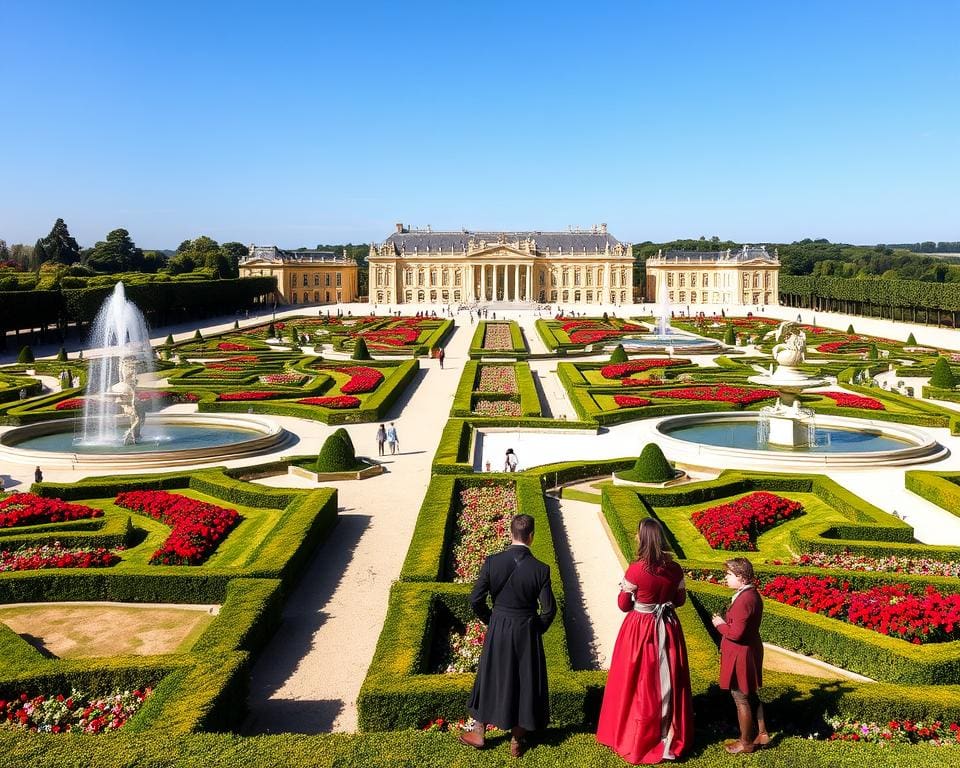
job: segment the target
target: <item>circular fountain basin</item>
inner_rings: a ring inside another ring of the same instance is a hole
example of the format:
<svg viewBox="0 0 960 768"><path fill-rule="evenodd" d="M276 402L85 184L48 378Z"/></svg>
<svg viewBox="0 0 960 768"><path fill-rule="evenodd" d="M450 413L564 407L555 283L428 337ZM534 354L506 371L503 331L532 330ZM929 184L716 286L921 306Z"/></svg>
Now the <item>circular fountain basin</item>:
<svg viewBox="0 0 960 768"><path fill-rule="evenodd" d="M672 456L676 455L679 461L730 467L774 466L802 471L811 468L871 468L929 462L946 456L949 451L920 429L873 420L817 415L814 444L801 446L761 445L758 436L759 413L746 412L693 414L663 419L656 428L662 437L661 446Z"/></svg>
<svg viewBox="0 0 960 768"><path fill-rule="evenodd" d="M696 337L678 334L649 334L634 338L624 338L617 341L623 346L626 351L634 350L648 352L654 352L665 351L667 347L672 347L675 353L697 353L704 354L723 350L723 345L712 339ZM611 349L616 345L608 347Z"/></svg>
<svg viewBox="0 0 960 768"><path fill-rule="evenodd" d="M128 445L85 444L77 438L82 432L82 418L42 422L12 429L0 436L0 445L5 458L22 463L49 466L67 466L77 469L144 468L212 463L262 454L280 448L292 440L292 435L272 421L246 415L197 414L188 415L154 415L149 417L143 429L140 442Z"/></svg>

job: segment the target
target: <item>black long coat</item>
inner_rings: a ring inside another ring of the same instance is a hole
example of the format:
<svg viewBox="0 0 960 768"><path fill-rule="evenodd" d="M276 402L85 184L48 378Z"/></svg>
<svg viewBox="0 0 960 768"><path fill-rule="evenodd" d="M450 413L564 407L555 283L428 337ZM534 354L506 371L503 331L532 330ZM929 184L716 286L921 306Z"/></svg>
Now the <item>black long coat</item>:
<svg viewBox="0 0 960 768"><path fill-rule="evenodd" d="M549 566L536 559L524 545L513 545L502 552L490 556L485 560L471 595L472 608L479 619L488 625L485 640L473 689L468 704L468 711L479 722L490 723L506 731L517 726L529 731L545 728L549 720L547 673L542 637L554 619L557 611L551 584ZM487 603L488 595L493 599L493 610Z"/></svg>

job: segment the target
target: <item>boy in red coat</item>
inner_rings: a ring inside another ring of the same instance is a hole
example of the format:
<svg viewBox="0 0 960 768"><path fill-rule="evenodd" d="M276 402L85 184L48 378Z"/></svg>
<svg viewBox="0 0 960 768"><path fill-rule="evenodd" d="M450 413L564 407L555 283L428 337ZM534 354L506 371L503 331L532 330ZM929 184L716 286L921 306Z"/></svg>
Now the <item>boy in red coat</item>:
<svg viewBox="0 0 960 768"><path fill-rule="evenodd" d="M762 705L757 693L762 684L763 647L759 632L763 609L762 600L754 585L754 570L751 562L745 558L739 557L726 561L726 585L736 591L724 617L714 614L711 621L722 636L720 648L720 688L730 690L736 706L740 733L740 739L725 746L729 753L749 753L769 742Z"/></svg>

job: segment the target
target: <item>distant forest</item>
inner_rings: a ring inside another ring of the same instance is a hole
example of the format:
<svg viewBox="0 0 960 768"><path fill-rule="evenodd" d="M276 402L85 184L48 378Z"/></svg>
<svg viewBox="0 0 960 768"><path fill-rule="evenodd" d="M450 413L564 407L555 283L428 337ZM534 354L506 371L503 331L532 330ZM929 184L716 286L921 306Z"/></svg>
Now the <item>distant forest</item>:
<svg viewBox="0 0 960 768"><path fill-rule="evenodd" d="M916 280L940 283L960 282L960 264L931 254L944 253L960 253L960 242L921 243L904 246L894 245L861 246L830 242L825 239L805 239L788 244L765 243L769 251L777 250L782 264L782 274L824 276L866 279L870 278ZM717 237L680 240L663 243L643 242L632 247L640 269L635 270L634 281L636 285L643 285L645 272L643 266L648 257L655 256L658 250L716 251L741 248L741 244L730 241L722 241ZM939 250L925 250L929 246Z"/></svg>

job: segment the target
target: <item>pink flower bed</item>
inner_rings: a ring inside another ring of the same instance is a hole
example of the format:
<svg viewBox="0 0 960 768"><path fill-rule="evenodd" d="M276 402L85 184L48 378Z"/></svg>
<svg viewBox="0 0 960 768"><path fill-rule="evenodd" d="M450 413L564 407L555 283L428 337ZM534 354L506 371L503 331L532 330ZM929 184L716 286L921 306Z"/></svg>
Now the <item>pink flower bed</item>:
<svg viewBox="0 0 960 768"><path fill-rule="evenodd" d="M501 417L518 417L522 415L522 411L520 403L509 400L496 400L480 399L475 404L473 408L474 413L490 416Z"/></svg>
<svg viewBox="0 0 960 768"><path fill-rule="evenodd" d="M9 700L0 699L0 722L9 728L20 730L45 733L76 733L97 734L116 730L123 726L131 716L137 712L145 699L150 696L152 689L147 687L142 690L118 691L103 697L93 697L75 690L68 696L62 694L29 696L25 693Z"/></svg>
<svg viewBox="0 0 960 768"><path fill-rule="evenodd" d="M885 410L884 404L880 401L873 398L837 391L825 391L815 393L834 400L838 407L872 410Z"/></svg>
<svg viewBox="0 0 960 768"><path fill-rule="evenodd" d="M58 541L53 544L46 544L21 548L15 551L0 551L0 572L63 568L97 568L113 566L120 559L116 554L104 548L75 547L71 548L63 547Z"/></svg>
<svg viewBox="0 0 960 768"><path fill-rule="evenodd" d="M274 391L241 391L239 392L222 393L218 395L217 400L222 401L258 401L270 399L278 397L283 397L286 393Z"/></svg>
<svg viewBox="0 0 960 768"><path fill-rule="evenodd" d="M57 498L46 498L30 493L17 493L0 500L0 528L45 524L100 517L104 514L102 510L65 502Z"/></svg>
<svg viewBox="0 0 960 768"><path fill-rule="evenodd" d="M114 501L116 505L151 517L171 527L171 532L161 547L151 555L150 563L168 565L198 565L205 561L241 518L235 510L164 491L132 491L119 493Z"/></svg>
<svg viewBox="0 0 960 768"><path fill-rule="evenodd" d="M217 345L217 349L221 351L250 351L251 347L247 345L229 342L222 342Z"/></svg>
<svg viewBox="0 0 960 768"><path fill-rule="evenodd" d="M621 408L625 408L640 407L650 405L651 401L648 399L640 397L627 395L615 395L614 400L617 406Z"/></svg>
<svg viewBox="0 0 960 768"><path fill-rule="evenodd" d="M491 365L484 365L480 370L480 379L475 391L487 393L510 394L516 394L518 390L515 367L508 365L499 366Z"/></svg>
<svg viewBox="0 0 960 768"><path fill-rule="evenodd" d="M490 483L461 489L452 551L454 582L472 583L479 574L481 565L487 556L508 546L510 542L509 527L510 521L517 509L516 489L513 483Z"/></svg>
<svg viewBox="0 0 960 768"><path fill-rule="evenodd" d="M622 335L621 331L609 329L585 329L575 331L569 335L570 342L576 344L592 344Z"/></svg>
<svg viewBox="0 0 960 768"><path fill-rule="evenodd" d="M81 397L77 397L64 400L56 404L55 410L72 410L83 409L85 404L85 398Z"/></svg>
<svg viewBox="0 0 960 768"><path fill-rule="evenodd" d="M779 394L773 389L754 389L725 385L704 385L693 387L654 391L649 394L655 397L686 400L727 402L742 405L747 405L767 399L776 398Z"/></svg>
<svg viewBox="0 0 960 768"><path fill-rule="evenodd" d="M294 373L278 373L274 374L267 374L259 377L259 382L270 385L295 385L300 384L306 380L305 375Z"/></svg>
<svg viewBox="0 0 960 768"><path fill-rule="evenodd" d="M298 404L313 405L336 409L358 408L361 402L359 398L348 395L342 395L340 396L334 396L303 398L296 401Z"/></svg>
<svg viewBox="0 0 960 768"><path fill-rule="evenodd" d="M757 491L732 502L693 512L691 518L692 522L706 539L712 548L730 550L756 550L756 538L760 533L802 513L802 504L765 491Z"/></svg>
<svg viewBox="0 0 960 768"><path fill-rule="evenodd" d="M485 327L482 349L487 350L494 351L513 350L513 345L509 325L505 323L488 323Z"/></svg>
<svg viewBox="0 0 960 768"><path fill-rule="evenodd" d="M341 392L348 395L366 393L375 390L384 379L383 373L377 369L365 366L346 366L333 369L338 372L347 374L351 376L350 380L340 387Z"/></svg>
<svg viewBox="0 0 960 768"><path fill-rule="evenodd" d="M812 552L794 556L788 563L789 565L814 568L854 571L898 573L953 578L960 578L960 561L949 561L926 558L913 558L894 555L878 558L846 552L840 553ZM770 560L772 565L784 565L781 560Z"/></svg>
<svg viewBox="0 0 960 768"><path fill-rule="evenodd" d="M691 361L684 359L657 359L643 359L620 363L607 365L600 369L601 376L607 379L619 379L630 374L637 373L656 368L664 368L681 365L688 365Z"/></svg>

